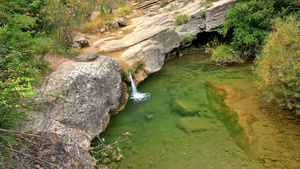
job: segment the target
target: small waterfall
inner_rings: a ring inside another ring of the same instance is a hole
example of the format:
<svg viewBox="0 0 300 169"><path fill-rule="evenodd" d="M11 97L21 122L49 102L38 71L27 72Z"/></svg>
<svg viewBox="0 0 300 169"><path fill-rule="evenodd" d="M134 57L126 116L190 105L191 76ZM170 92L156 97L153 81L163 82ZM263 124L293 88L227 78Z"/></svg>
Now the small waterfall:
<svg viewBox="0 0 300 169"><path fill-rule="evenodd" d="M131 99L135 102L141 102L146 100L150 97L150 93L141 93L137 91L136 85L135 85L130 71L129 74L129 75L131 83L132 89L132 93L130 95L130 99Z"/></svg>

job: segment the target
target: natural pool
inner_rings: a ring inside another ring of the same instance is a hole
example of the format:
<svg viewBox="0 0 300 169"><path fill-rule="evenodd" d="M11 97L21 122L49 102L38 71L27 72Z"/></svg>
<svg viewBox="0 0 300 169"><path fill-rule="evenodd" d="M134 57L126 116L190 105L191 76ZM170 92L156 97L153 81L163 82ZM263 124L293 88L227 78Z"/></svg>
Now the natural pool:
<svg viewBox="0 0 300 169"><path fill-rule="evenodd" d="M111 162L106 165L110 168L115 168L150 169L154 168L163 169L193 169L226 168L231 169L238 168L261 168L257 161L253 159L249 147L249 141L244 132L243 128L238 124L238 115L224 104L225 93L214 85L216 84L225 84L230 85L231 81L240 81L244 84L253 83L255 78L251 71L251 65L247 64L236 66L228 66L219 67L207 64L207 56L201 55L188 55L168 61L160 71L150 76L138 86L138 91L151 93L151 97L147 101L139 103L134 103L129 100L124 110L117 115L111 117L110 123L105 132L101 133L100 137L105 139L107 143L114 142L122 133L129 132L133 135L127 140L118 144L124 157L120 162Z"/></svg>

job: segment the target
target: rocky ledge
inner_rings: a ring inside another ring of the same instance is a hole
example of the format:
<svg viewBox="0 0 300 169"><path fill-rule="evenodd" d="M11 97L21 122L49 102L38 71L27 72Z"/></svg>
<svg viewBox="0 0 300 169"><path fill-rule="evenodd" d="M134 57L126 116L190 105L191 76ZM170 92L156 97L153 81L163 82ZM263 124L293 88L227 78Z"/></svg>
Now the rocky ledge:
<svg viewBox="0 0 300 169"><path fill-rule="evenodd" d="M120 59L123 65L132 71L135 75L136 84L140 82L146 78L150 74L160 70L163 65L166 54L183 44L183 41L186 36L193 36L195 40L200 32L210 32L218 30L225 20L226 13L230 6L234 5L235 0L221 0L213 3L211 7L204 7L200 0L184 5L185 4L175 1L164 7L132 20L132 25L125 27L124 29L135 27L134 31L123 38L118 40L114 40L104 41L101 45L97 46L100 53L106 53L126 49L124 53L122 54ZM174 26L175 18L180 15L188 15L188 22L178 26Z"/></svg>
<svg viewBox="0 0 300 169"><path fill-rule="evenodd" d="M81 149L88 150L91 140L101 133L107 124L110 115L118 112L125 103L127 98L124 84L122 81L122 76L123 70L119 62L112 58L105 56L98 56L98 52L90 52L77 57L72 61L65 62L56 68L56 70L46 77L42 86L38 91L37 101L45 103L43 107L48 107L48 109L43 108L42 110L33 113L29 116L32 120L23 125L23 129L28 129L50 133L55 133L64 138L67 138L78 144Z"/></svg>
<svg viewBox="0 0 300 169"><path fill-rule="evenodd" d="M58 66L51 74L46 77L41 87L38 91L38 95L36 99L37 103L44 103L43 109L34 112L29 116L32 120L23 124L23 129L33 129L39 132L54 133L75 143L74 149L78 150L75 158L84 156L82 162L83 168L88 168L92 158L87 156L91 140L104 130L108 122L110 115L118 112L124 105L127 99L126 86L122 81L123 69L120 63L115 59L105 56L98 56L98 52L90 52L79 56ZM196 37L198 33L206 31L217 31L225 19L225 14L229 7L234 4L234 0L221 0L214 3L212 7L207 8L201 6L200 1L194 1L185 6L181 3L174 2L156 11L140 17L133 20L132 26L136 28L132 33L119 40L112 38L103 40L95 46L103 53L108 52L125 49L120 59L126 70L130 69L135 74L136 82L141 82L150 74L160 70L163 65L167 53L180 46L185 36L190 35ZM174 13L177 15L187 14L190 21L185 24L175 27L174 24ZM174 5L179 9L173 10ZM173 11L168 11L171 7ZM46 105L49 109L45 109Z"/></svg>

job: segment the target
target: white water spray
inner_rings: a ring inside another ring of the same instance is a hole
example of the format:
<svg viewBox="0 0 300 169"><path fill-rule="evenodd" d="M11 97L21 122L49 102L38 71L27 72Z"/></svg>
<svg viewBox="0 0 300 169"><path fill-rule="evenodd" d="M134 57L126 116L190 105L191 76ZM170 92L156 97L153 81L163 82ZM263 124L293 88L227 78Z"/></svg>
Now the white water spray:
<svg viewBox="0 0 300 169"><path fill-rule="evenodd" d="M130 99L131 99L135 102L141 102L146 100L150 97L150 93L141 93L137 91L136 85L135 85L130 71L129 74L129 75L131 83L132 89L132 93L130 95Z"/></svg>

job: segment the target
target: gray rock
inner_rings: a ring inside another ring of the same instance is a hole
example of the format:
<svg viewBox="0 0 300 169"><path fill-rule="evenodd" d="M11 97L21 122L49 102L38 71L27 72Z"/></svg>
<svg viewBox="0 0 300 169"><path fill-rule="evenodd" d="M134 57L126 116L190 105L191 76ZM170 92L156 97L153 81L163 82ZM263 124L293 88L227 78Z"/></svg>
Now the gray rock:
<svg viewBox="0 0 300 169"><path fill-rule="evenodd" d="M215 2L213 6L205 10L206 24L206 31L210 32L213 31L219 30L220 26L224 23L226 15L227 10L232 6L235 4L235 0L223 0L221 1Z"/></svg>
<svg viewBox="0 0 300 169"><path fill-rule="evenodd" d="M116 38L114 37L106 37L108 38L103 38L98 40L93 43L93 47L96 48L97 48L101 45L105 43L107 41L113 40Z"/></svg>
<svg viewBox="0 0 300 169"><path fill-rule="evenodd" d="M123 19L120 18L115 21L118 23L119 27L123 27L127 26L127 22Z"/></svg>
<svg viewBox="0 0 300 169"><path fill-rule="evenodd" d="M82 147L85 148L89 147L91 140L101 132L103 131L111 114L117 113L126 101L126 95L124 86L121 79L123 70L119 62L112 58L105 56L101 56L92 62L79 62L69 61L62 64L46 78L39 95L45 102L51 106L51 110L44 110L48 113L40 112L32 116L33 121L27 125L32 128L36 128L43 131L55 132L56 133L72 139Z"/></svg>
<svg viewBox="0 0 300 169"><path fill-rule="evenodd" d="M84 53L75 57L73 60L77 62L87 62L94 61L98 56L98 52L86 52L88 53Z"/></svg>
<svg viewBox="0 0 300 169"><path fill-rule="evenodd" d="M85 38L81 38L79 39L74 41L73 43L73 47L78 48L82 48L90 46L89 45L89 43L87 39Z"/></svg>

